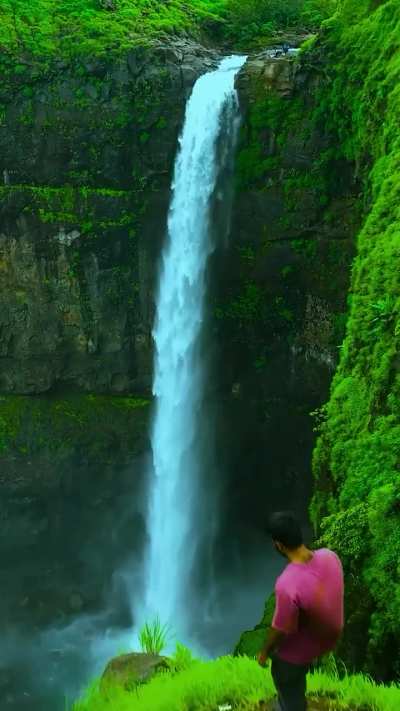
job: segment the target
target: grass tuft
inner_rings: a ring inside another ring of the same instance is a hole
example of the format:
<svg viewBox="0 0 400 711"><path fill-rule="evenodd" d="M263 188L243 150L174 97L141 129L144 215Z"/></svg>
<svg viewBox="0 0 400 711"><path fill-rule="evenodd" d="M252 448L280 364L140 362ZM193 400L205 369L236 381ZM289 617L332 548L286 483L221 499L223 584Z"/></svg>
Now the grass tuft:
<svg viewBox="0 0 400 711"><path fill-rule="evenodd" d="M166 624L162 625L160 619L158 616L151 622L144 624L139 633L139 641L142 651L148 654L153 654L158 655L165 649L171 634L170 627Z"/></svg>

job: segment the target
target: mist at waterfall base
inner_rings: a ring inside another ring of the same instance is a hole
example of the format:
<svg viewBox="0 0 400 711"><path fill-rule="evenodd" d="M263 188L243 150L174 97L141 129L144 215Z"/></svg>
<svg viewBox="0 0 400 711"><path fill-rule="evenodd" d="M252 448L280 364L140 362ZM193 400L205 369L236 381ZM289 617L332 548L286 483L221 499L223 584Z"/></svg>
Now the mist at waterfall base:
<svg viewBox="0 0 400 711"><path fill-rule="evenodd" d="M77 615L70 623L30 632L11 630L0 641L0 666L16 667L12 699L3 704L5 709L37 711L65 711L65 699L74 699L93 677L99 676L108 660L120 652L138 650L137 634L141 624L157 615L172 628L167 652L173 651L176 640L190 645L194 652L206 658L232 652L241 632L254 626L261 616L265 599L282 564L265 537L250 524L241 528L224 520L227 490L218 439L217 374L214 369L212 336L207 302L208 260L216 244L228 240L233 183L233 160L239 117L233 77L245 59L228 58L217 71L199 78L188 104L184 131L180 139L168 226L168 239L163 253L155 337L157 352L155 384L156 405L152 436L153 466L146 464L148 488L132 503L127 496L123 516L129 517L134 509L147 517L147 541L140 555L129 554L129 540L121 538L120 543L125 551L124 563L117 562L101 609ZM123 512L116 511L116 527ZM113 553L103 550L102 555L109 557Z"/></svg>
<svg viewBox="0 0 400 711"><path fill-rule="evenodd" d="M92 680L101 674L109 660L118 654L131 651L139 651L134 620L130 617L124 598L126 584L134 582L128 560L125 569L115 576L115 589L102 611L78 615L68 626L58 626L43 630L39 633L3 629L0 644L0 687L5 668L10 678L6 692L0 691L0 708L5 711L67 711ZM253 627L260 621L266 596L272 588L273 581L282 564L269 541L255 534L244 546L241 554L238 536L229 547L225 569L217 572L207 610L200 602L191 611L195 624L190 639L180 639L175 628L171 629L179 641L186 642L196 654L204 658L213 658L219 655L231 653L242 631ZM177 639L170 637L167 653L173 652ZM117 625L113 617L116 611L121 613L121 623Z"/></svg>
<svg viewBox="0 0 400 711"><path fill-rule="evenodd" d="M140 454L121 467L113 479L112 490L99 479L97 488L86 487L75 497L66 496L63 488L48 503L57 509L56 525L62 535L55 530L41 534L38 546L31 545L29 558L20 554L18 520L7 535L10 557L9 565L3 554L1 567L2 593L0 604L0 709L6 711L65 711L70 708L69 703L81 693L92 679L101 675L108 660L120 652L132 649L132 619L124 570L130 570L129 583L136 587L134 572L140 569L145 530L141 511L144 507L143 478L148 467L146 455ZM43 563L48 570L54 570L41 596L36 599L36 608L31 615L31 603L18 607L22 595L31 597L30 581L39 576ZM99 510L98 499L107 491L111 497L108 506L112 515L107 525ZM81 611L66 608L63 602L72 593L82 595L84 603Z"/></svg>

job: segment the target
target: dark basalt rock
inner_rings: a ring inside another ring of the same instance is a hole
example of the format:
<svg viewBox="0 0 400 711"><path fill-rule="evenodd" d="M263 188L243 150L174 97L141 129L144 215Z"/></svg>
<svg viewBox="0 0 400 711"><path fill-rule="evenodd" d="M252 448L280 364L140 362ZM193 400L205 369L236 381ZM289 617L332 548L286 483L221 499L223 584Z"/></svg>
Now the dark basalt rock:
<svg viewBox="0 0 400 711"><path fill-rule="evenodd" d="M298 57L273 57L266 51L250 58L238 76L237 82L243 118L236 168L236 188L229 245L220 245L213 259L212 299L215 304L214 337L220 345L218 378L224 426L219 443L221 470L230 471L226 486L226 533L241 520L244 532L262 527L269 510L292 508L306 521L308 500L312 490L311 458L315 437L311 414L326 401L344 333L350 268L355 249L354 238L359 222L358 186L353 165L331 163L321 169L321 156L334 154L333 140L311 121L316 84L324 79L324 66L306 67Z"/></svg>
<svg viewBox="0 0 400 711"><path fill-rule="evenodd" d="M2 110L0 130L0 480L2 494L0 502L3 599L0 612L2 626L26 637L38 637L43 629L68 626L74 618L87 618L112 604L101 625L126 627L133 623L123 583L112 576L130 561L130 569L138 566L146 540L144 487L150 464L148 457L153 347L151 334L159 254L165 231L173 165L188 93L195 79L218 61L216 53L188 40L178 39L130 49L120 57L87 57L71 62L60 60L39 75L34 67L24 75L12 77L0 87Z"/></svg>
<svg viewBox="0 0 400 711"><path fill-rule="evenodd" d="M152 327L158 258L166 224L172 170L188 92L199 75L216 64L217 54L186 38L131 49L124 55L110 60L100 57L52 67L41 79L29 77L4 94L4 117L0 126L0 174L3 178L0 199L0 389L4 393L45 393L61 387L71 390L120 393L150 391L152 362Z"/></svg>

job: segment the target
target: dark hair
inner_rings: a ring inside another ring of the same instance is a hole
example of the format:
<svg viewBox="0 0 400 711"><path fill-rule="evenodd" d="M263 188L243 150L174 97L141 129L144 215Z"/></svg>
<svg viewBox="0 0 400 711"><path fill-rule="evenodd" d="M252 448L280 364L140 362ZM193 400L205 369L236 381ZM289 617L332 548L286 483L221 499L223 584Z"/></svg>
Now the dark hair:
<svg viewBox="0 0 400 711"><path fill-rule="evenodd" d="M281 543L289 549L293 549L297 548L303 544L303 538L300 525L295 515L290 511L282 511L280 512L275 512L269 517L266 528L267 533L276 541Z"/></svg>

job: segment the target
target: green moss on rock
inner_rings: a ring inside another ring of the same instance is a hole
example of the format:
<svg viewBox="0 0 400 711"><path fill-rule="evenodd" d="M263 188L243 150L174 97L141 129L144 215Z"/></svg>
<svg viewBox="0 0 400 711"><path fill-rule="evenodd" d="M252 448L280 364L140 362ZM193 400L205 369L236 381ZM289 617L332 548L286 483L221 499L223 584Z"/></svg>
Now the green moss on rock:
<svg viewBox="0 0 400 711"><path fill-rule="evenodd" d="M0 453L6 455L13 452L20 455L29 456L43 452L58 454L72 449L85 451L89 454L109 457L117 436L128 449L141 451L143 447L143 431L140 438L135 440L135 435L148 421L149 400L139 398L91 395L72 395L63 397L0 396Z"/></svg>
<svg viewBox="0 0 400 711"><path fill-rule="evenodd" d="M235 656L244 655L251 657L257 656L265 643L268 629L271 625L275 608L275 594L271 594L267 599L262 620L253 630L244 632L241 636L238 643L235 648L234 653Z"/></svg>
<svg viewBox="0 0 400 711"><path fill-rule="evenodd" d="M400 249L400 139L398 128L400 109L400 60L399 56L400 6L396 0L373 5L368 1L348 0L339 14L327 24L322 37L312 51L324 51L331 81L319 87L317 119L335 135L338 148L346 159L354 161L364 186L366 216L358 240L358 251L353 268L349 318L339 366L333 382L330 399L322 413L319 439L314 455L315 493L311 508L315 528L322 533L322 542L334 543L345 562L347 574L357 576L371 603L361 609L366 638L362 654L358 654L357 665L386 679L400 673L400 585L398 575L400 563L400 491L399 487L400 445L400 273L399 269ZM351 622L360 601L354 596L348 609L347 656L353 659Z"/></svg>
<svg viewBox="0 0 400 711"><path fill-rule="evenodd" d="M21 205L23 212L37 216L42 223L71 225L80 229L81 233L96 232L103 232L108 228L120 227L127 228L132 227L135 223L135 213L131 211L134 200L134 191L100 188L78 187L67 186L59 188L44 186L14 185L0 187L0 203L4 212L17 205Z"/></svg>

